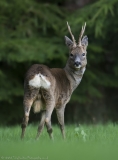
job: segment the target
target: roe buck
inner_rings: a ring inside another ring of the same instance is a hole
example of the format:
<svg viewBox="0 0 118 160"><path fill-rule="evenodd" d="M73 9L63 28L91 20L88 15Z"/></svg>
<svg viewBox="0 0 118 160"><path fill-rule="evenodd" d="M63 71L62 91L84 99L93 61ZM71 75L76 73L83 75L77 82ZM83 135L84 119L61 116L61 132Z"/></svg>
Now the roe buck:
<svg viewBox="0 0 118 160"><path fill-rule="evenodd" d="M68 47L69 47L69 51L70 51L68 60L64 69L58 68L50 68L44 65L40 64L36 64L32 65L26 74L26 76L24 84L24 99L23 103L24 107L24 116L22 124L22 131L21 138L25 137L24 136L25 130L28 123L31 106L34 106L34 112L38 112L42 109L41 121L38 128L37 137L38 138L45 125L46 124L48 135L49 133L50 138L53 138L52 134L51 117L52 112L55 107L57 115L57 116L62 134L63 138L65 138L64 125L64 112L66 104L68 103L73 92L79 84L86 68L87 63L87 59L86 57L87 51L86 51L88 43L88 39L87 36L83 36L85 30L86 22L85 24L82 28L79 38L78 42L77 44L75 40L67 21L67 26L71 36L72 38L72 42L66 35L65 38L65 42Z"/></svg>

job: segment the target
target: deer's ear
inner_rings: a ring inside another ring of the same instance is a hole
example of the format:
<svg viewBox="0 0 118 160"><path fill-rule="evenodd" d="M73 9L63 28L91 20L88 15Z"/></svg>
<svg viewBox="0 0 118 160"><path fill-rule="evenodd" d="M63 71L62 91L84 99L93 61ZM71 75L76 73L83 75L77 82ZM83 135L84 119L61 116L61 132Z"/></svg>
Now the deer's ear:
<svg viewBox="0 0 118 160"><path fill-rule="evenodd" d="M71 49L73 45L73 41L72 43L71 39L69 39L66 35L65 37L65 42L67 46Z"/></svg>
<svg viewBox="0 0 118 160"><path fill-rule="evenodd" d="M86 36L85 35L82 39L81 43L84 48L85 46L85 50L87 48L88 44L88 37Z"/></svg>

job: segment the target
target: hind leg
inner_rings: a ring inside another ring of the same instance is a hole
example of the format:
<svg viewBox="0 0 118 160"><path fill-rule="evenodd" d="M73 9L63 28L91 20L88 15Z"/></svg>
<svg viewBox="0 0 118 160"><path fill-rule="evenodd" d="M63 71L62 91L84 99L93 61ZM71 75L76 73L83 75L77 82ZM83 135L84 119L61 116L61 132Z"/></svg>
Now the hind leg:
<svg viewBox="0 0 118 160"><path fill-rule="evenodd" d="M23 105L24 107L24 115L21 127L22 129L21 138L23 138L25 133L26 128L28 124L30 111L32 105L34 101L34 100L38 94L39 90L40 89L31 88L27 88L27 90L24 95Z"/></svg>
<svg viewBox="0 0 118 160"><path fill-rule="evenodd" d="M21 126L22 129L21 138L23 138L25 133L25 130L27 126L29 119L30 110L33 102L32 98L31 100L26 99L28 100L24 101L24 116Z"/></svg>
<svg viewBox="0 0 118 160"><path fill-rule="evenodd" d="M54 139L53 136L53 132L51 124L51 120L47 122L46 121L46 125L47 131L49 135L50 139Z"/></svg>
<svg viewBox="0 0 118 160"><path fill-rule="evenodd" d="M46 117L45 121L47 130L48 133L50 138L53 139L53 133L51 132L53 132L51 124L51 117L53 109L53 107L51 108L46 110Z"/></svg>
<svg viewBox="0 0 118 160"><path fill-rule="evenodd" d="M43 111L41 116L41 120L39 126L38 125L38 130L36 138L37 139L40 135L44 127L46 115L45 117L46 113L46 111Z"/></svg>
<svg viewBox="0 0 118 160"><path fill-rule="evenodd" d="M52 89L51 91L49 90L43 90L42 94L45 102L46 113L45 114L45 121L47 129L47 131L49 135L50 138L53 139L52 131L51 120L52 111L53 111L55 104L55 99L53 94L52 96Z"/></svg>

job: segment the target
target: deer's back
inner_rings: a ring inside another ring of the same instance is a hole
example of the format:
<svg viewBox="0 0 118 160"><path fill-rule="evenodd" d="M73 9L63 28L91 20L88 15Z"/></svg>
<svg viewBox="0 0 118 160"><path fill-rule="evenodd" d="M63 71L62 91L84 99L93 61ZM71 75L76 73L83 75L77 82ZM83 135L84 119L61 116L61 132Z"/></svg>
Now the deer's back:
<svg viewBox="0 0 118 160"><path fill-rule="evenodd" d="M44 65L37 64L33 64L35 65L32 65L28 71L27 70L25 81L25 87L26 91L28 86L29 89L30 85L32 87L40 90L40 87L43 93L43 90L47 90L47 92L50 92L55 98L55 105L58 106L62 105L64 103L68 102L68 101L70 98L71 89L70 88L70 83L68 79L64 70L59 68L50 68Z"/></svg>
<svg viewBox="0 0 118 160"><path fill-rule="evenodd" d="M31 80L37 75L43 75L51 84L53 86L55 80L56 85L56 89L59 88L61 90L65 90L65 91L70 87L70 83L68 79L64 70L60 68L51 68L51 69L45 65L39 64L35 64L31 66L27 72L25 78L25 82L27 82L27 83Z"/></svg>

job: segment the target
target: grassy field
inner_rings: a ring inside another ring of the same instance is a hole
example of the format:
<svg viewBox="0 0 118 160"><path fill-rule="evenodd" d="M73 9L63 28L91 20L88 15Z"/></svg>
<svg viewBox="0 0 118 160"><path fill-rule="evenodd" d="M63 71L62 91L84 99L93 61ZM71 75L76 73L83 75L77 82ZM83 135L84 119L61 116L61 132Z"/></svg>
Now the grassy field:
<svg viewBox="0 0 118 160"><path fill-rule="evenodd" d="M35 140L35 138L37 130L37 126L29 125L27 128L24 140L21 141L20 138L21 129L20 126L12 127L0 127L0 160L2 159L21 160L19 159L26 160L48 160L79 160L77 159L84 160L113 160L117 159L118 160L118 125L109 124L104 126L102 125L86 126L84 125L77 127L73 125L67 126L65 127L66 131L66 139L62 141L62 137L59 129L58 126L53 126L54 140L55 141L51 141L48 136L46 129L43 131L39 139L40 140Z"/></svg>

